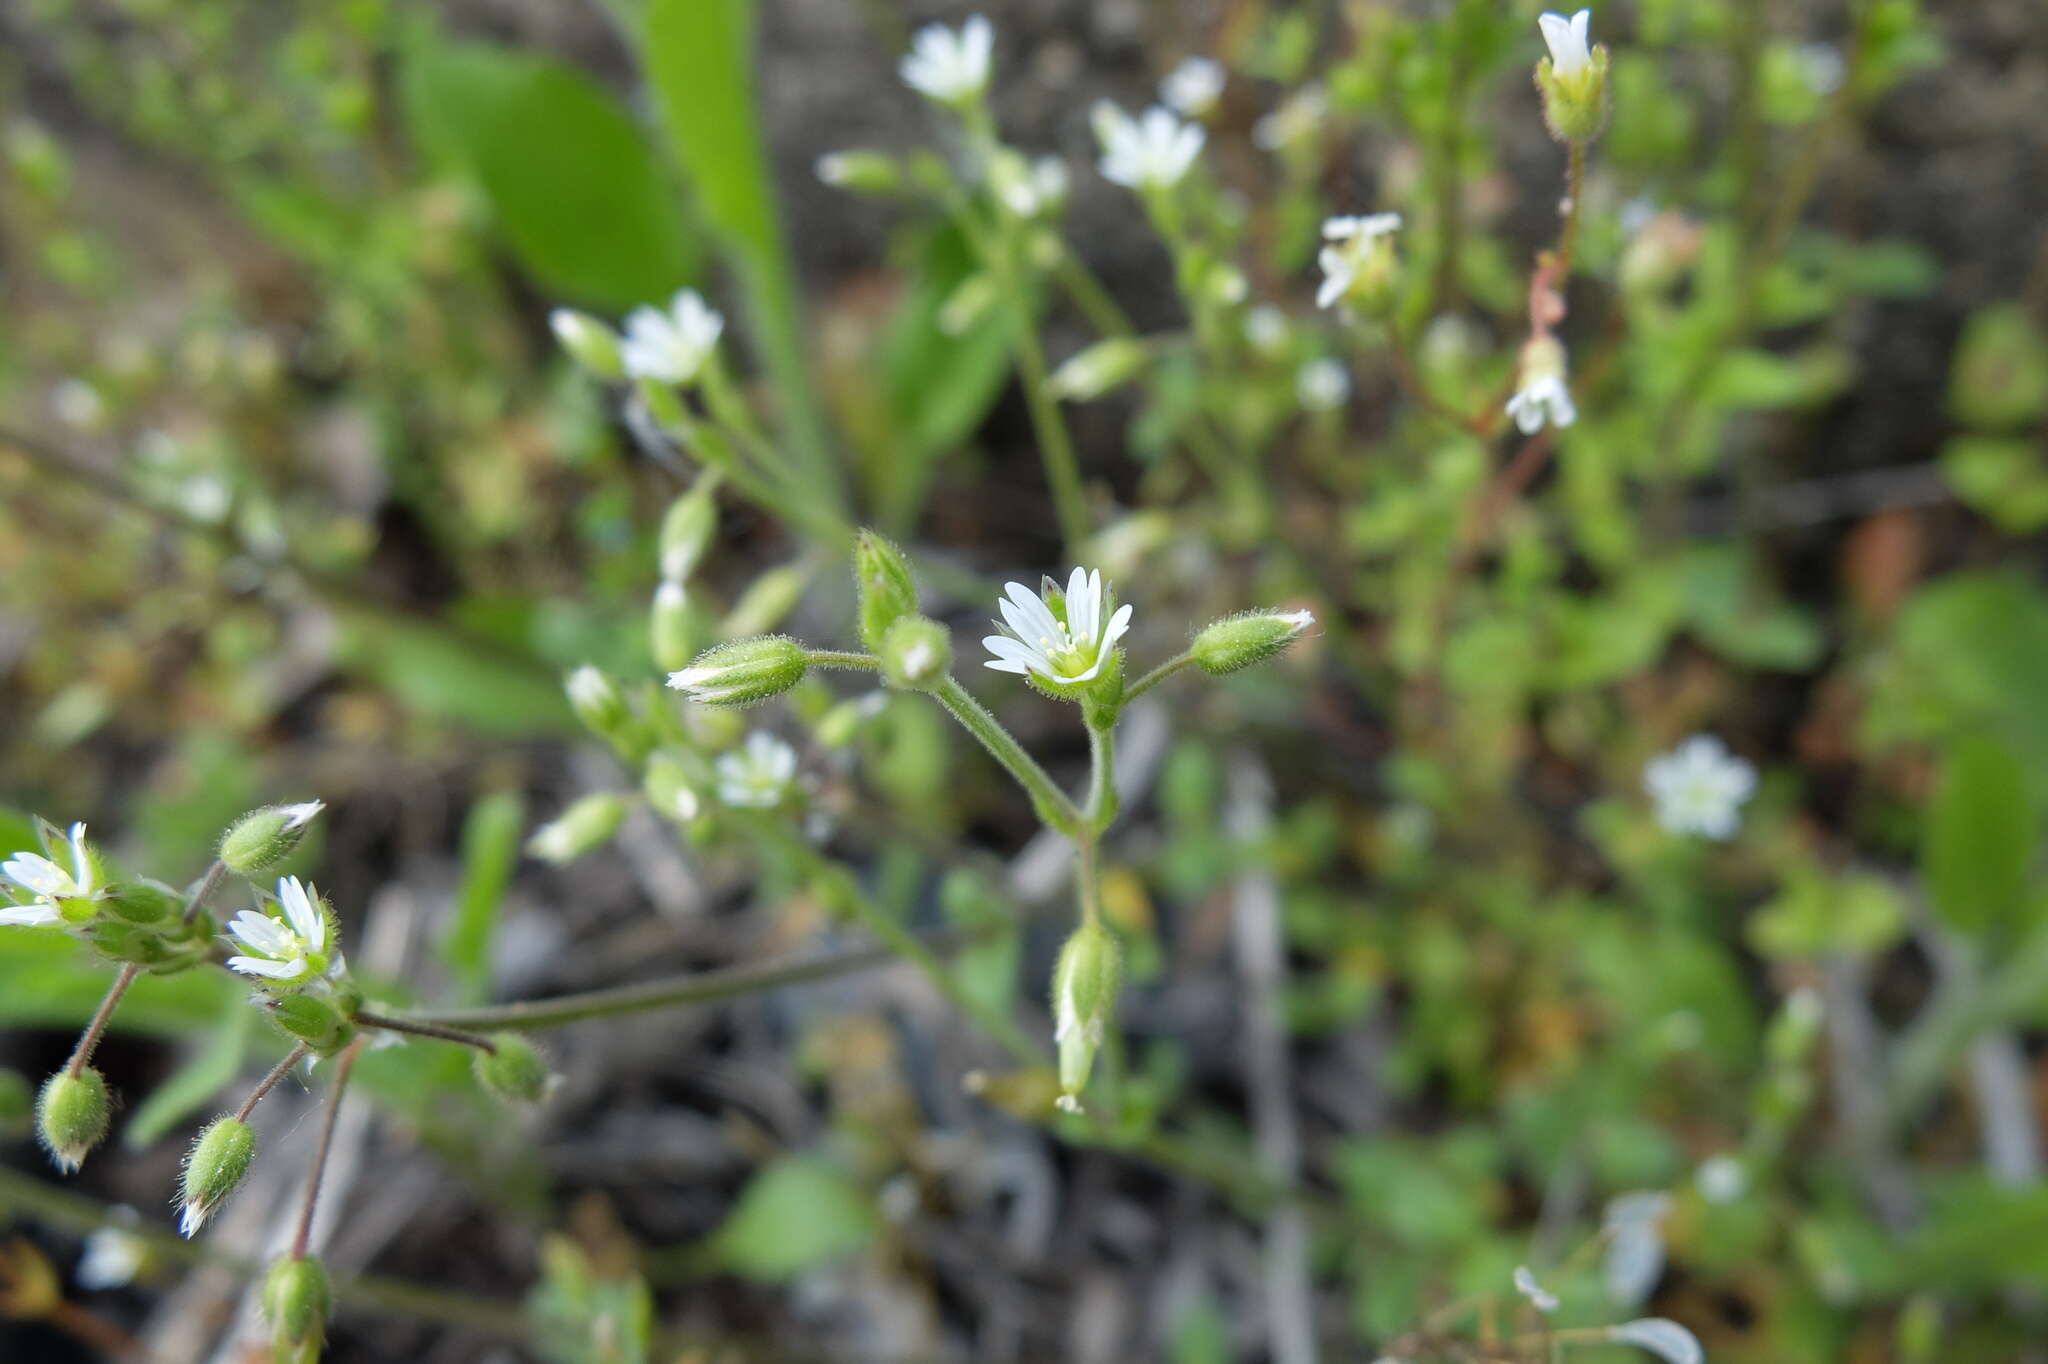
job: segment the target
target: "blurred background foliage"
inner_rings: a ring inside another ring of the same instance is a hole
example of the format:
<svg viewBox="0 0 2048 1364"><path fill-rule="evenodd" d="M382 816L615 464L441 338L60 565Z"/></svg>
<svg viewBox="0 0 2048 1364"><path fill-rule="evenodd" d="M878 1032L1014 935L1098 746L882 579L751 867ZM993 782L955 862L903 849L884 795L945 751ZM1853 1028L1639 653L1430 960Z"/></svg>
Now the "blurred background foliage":
<svg viewBox="0 0 2048 1364"><path fill-rule="evenodd" d="M31 847L26 812L87 821L131 866L196 877L221 826L262 800L322 797L331 813L294 861L342 906L353 961L393 999L477 1003L755 959L842 937L825 879L679 843L645 810L573 870L520 859L530 826L619 776L577 731L559 677L584 661L651 686L646 620L661 513L692 471L558 354L545 319L557 302L611 316L694 284L726 308L746 389L809 488L801 523L728 494L694 597L703 632L846 635L849 528L879 524L933 566L934 613L973 631L988 582L1066 567L1005 309L1033 318L1053 363L1128 327L1148 339L1144 366L1102 401L1068 405L1101 563L1160 655L1191 625L1251 604L1312 607L1318 636L1280 667L1172 698L1144 723L1104 892L1131 963L1112 1127L1089 1143L1054 1142L995 1054L912 976L869 974L558 1037L565 1092L521 1130L473 1091L464 1058L417 1045L367 1059L384 1189L356 1187L336 1267L371 1276L336 1324L334 1359L489 1359L508 1330L541 1358L1276 1358L1474 1358L1454 1306L1536 1263L1570 1323L1652 1311L1686 1323L1716 1361L2038 1359L2047 1330L2048 888L2039 848L2048 802L2048 398L2047 16L2029 2L1642 0L1595 11L1613 58L1614 121L1592 156L1567 327L1582 418L1538 453L1500 433L1534 252L1553 238L1564 159L1536 112L1534 6L1473 0L999 5L995 115L1008 141L1073 168L1064 237L1003 291L958 223L912 194L867 201L815 183L818 153L874 145L915 176L953 150L893 70L915 23L964 11L805 1L16 0L0 16L0 716L0 848ZM809 682L790 705L839 849L872 893L922 928L978 929L955 969L976 996L1031 1020L1059 930L1028 805L911 697L826 722L845 692ZM132 1101L85 1191L157 1213L174 1149L221 1087L280 1053L227 980L185 975L138 989L107 1067ZM1086 108L1104 94L1134 107L1191 51L1230 69L1182 242L1163 248L1133 197L1095 177ZM63 944L0 938L1 1061L35 1076L60 1057L105 979ZM1646 760L1707 729L1762 769L1741 836L1722 846L1660 830L1640 786ZM1388 333L1362 337L1308 306L1322 219L1398 208L1403 279ZM170 1274L87 1306L151 1341L196 1329L195 1291ZM1066 714L1002 691L1003 715L1063 775L1086 753ZM84 1213L10 1174L0 1200L61 1260ZM1668 1190L1651 1266L1618 1264L1614 1196ZM525 1318L406 1298L377 1275L530 1306ZM1349 397L1303 410L1303 366L1341 357ZM62 1358L63 1333L30 1325L14 1358Z"/></svg>

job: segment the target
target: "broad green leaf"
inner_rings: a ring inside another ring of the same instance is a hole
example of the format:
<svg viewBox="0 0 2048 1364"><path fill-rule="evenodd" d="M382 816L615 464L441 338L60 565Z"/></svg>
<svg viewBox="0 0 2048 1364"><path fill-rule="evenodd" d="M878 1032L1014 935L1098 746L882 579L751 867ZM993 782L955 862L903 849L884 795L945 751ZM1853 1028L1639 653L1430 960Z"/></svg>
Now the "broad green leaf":
<svg viewBox="0 0 2048 1364"><path fill-rule="evenodd" d="M2035 851L2038 822L2031 805L2024 771L2009 747L1986 737L1973 736L1960 741L1947 753L1925 827L1920 866L1935 910L1952 926L1966 932L1980 932L2011 917L2021 905Z"/></svg>
<svg viewBox="0 0 2048 1364"><path fill-rule="evenodd" d="M1898 939L1905 925L1905 909L1891 884L1875 876L1832 877L1811 866L1792 867L1779 894L1759 909L1746 928L1749 940L1759 953L1775 959L1815 957L1831 950L1867 955L1885 949Z"/></svg>
<svg viewBox="0 0 2048 1364"><path fill-rule="evenodd" d="M714 1264L741 1277L770 1283L789 1279L814 1266L851 1254L866 1245L877 1229L876 1213L866 1195L837 1167L817 1156L795 1155L782 1158L759 1172L744 1190L734 1210L706 1247Z"/></svg>
<svg viewBox="0 0 2048 1364"><path fill-rule="evenodd" d="M2048 342L2023 306L2016 302L1989 307L1970 317L1957 348L1950 380L1949 405L1952 413L1962 424L1983 431L2011 430L2034 423L2048 410Z"/></svg>
<svg viewBox="0 0 2048 1364"><path fill-rule="evenodd" d="M239 998L230 1001L209 1043L168 1078L151 1090L124 1127L122 1142L131 1150L143 1150L205 1105L236 1077L248 1052L250 1035L257 1011Z"/></svg>
<svg viewBox="0 0 2048 1364"><path fill-rule="evenodd" d="M2044 461L2038 438L2023 436L1959 435L1948 440L1939 456L1943 477L1967 505L2010 534L2023 535L2048 525L2048 461Z"/></svg>
<svg viewBox="0 0 2048 1364"><path fill-rule="evenodd" d="M516 258L543 288L572 301L615 310L665 299L695 273L690 237L676 192L642 130L615 98L582 72L538 54L470 40L433 39L422 35L408 48L403 69L404 103L413 134L426 148L475 181Z"/></svg>
<svg viewBox="0 0 2048 1364"><path fill-rule="evenodd" d="M518 792L502 791L483 796L470 810L462 833L463 877L455 898L454 914L441 944L441 958L459 982L459 995L467 1002L477 1002L487 996L490 982L490 960L502 902L518 860L526 805Z"/></svg>
<svg viewBox="0 0 2048 1364"><path fill-rule="evenodd" d="M0 1027L81 1027L94 1013L112 979L113 971L69 937L43 928L0 927ZM225 971L190 970L171 976L142 975L124 998L111 1023L113 1031L156 1036L191 1036L217 1020L231 1000L243 999L247 991Z"/></svg>

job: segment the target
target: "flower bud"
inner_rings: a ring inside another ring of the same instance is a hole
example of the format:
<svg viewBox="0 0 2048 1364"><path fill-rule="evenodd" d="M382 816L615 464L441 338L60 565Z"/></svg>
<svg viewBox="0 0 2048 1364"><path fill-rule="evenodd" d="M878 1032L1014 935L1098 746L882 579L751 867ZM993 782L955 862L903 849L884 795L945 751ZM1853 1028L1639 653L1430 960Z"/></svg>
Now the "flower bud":
<svg viewBox="0 0 2048 1364"><path fill-rule="evenodd" d="M264 1006L278 1026L290 1036L305 1043L312 1052L321 1057L336 1055L356 1037L356 1026L336 1004L321 996L300 993L267 1001Z"/></svg>
<svg viewBox="0 0 2048 1364"><path fill-rule="evenodd" d="M184 1237L191 1238L242 1182L253 1160L257 1139L247 1123L231 1116L221 1116L200 1133L187 1157L182 1180L180 1231Z"/></svg>
<svg viewBox="0 0 2048 1364"><path fill-rule="evenodd" d="M882 152L864 149L829 152L820 156L815 164L815 171L820 181L835 188L866 194L887 194L899 189L903 180L902 169L895 159Z"/></svg>
<svg viewBox="0 0 2048 1364"><path fill-rule="evenodd" d="M608 382L619 382L626 373L621 357L618 336L609 326L589 314L574 309L558 308L551 312L549 320L554 336L577 365L595 378Z"/></svg>
<svg viewBox="0 0 2048 1364"><path fill-rule="evenodd" d="M1112 337L1088 346L1065 361L1050 375L1049 388L1055 397L1075 401L1090 401L1117 388L1139 375L1151 352L1143 341L1130 337Z"/></svg>
<svg viewBox="0 0 2048 1364"><path fill-rule="evenodd" d="M182 910L184 898L168 887L154 881L140 880L118 883L111 888L103 904L111 917L129 925L144 926L164 923L176 917Z"/></svg>
<svg viewBox="0 0 2048 1364"><path fill-rule="evenodd" d="M325 806L316 800L299 804L270 806L245 814L231 826L223 837L218 856L230 871L245 877L254 876L280 861L296 848L306 828Z"/></svg>
<svg viewBox="0 0 2048 1364"><path fill-rule="evenodd" d="M1243 613L1214 622L1198 633L1189 650L1198 667L1212 676L1225 675L1273 658L1299 638L1315 622L1312 614L1306 610L1288 612L1272 611Z"/></svg>
<svg viewBox="0 0 2048 1364"><path fill-rule="evenodd" d="M1589 10L1581 10L1569 21L1556 14L1545 14L1538 20L1550 54L1538 62L1535 79L1542 96L1546 123L1556 140L1583 145L1599 135L1607 119L1608 51L1604 45L1588 45Z"/></svg>
<svg viewBox="0 0 2048 1364"><path fill-rule="evenodd" d="M747 706L773 697L794 687L804 676L809 666L806 651L796 641L784 636L759 636L722 645L701 654L690 667L671 673L668 686L685 692L691 700L708 705Z"/></svg>
<svg viewBox="0 0 2048 1364"><path fill-rule="evenodd" d="M37 1114L39 1136L60 1170L68 1174L78 1168L87 1153L105 1138L109 1124L109 1103L104 1077L94 1068L86 1067L75 1076L63 1070L51 1076L40 1091Z"/></svg>
<svg viewBox="0 0 2048 1364"><path fill-rule="evenodd" d="M650 756L645 768L643 791L653 808L662 815L685 824L693 823L702 814L703 802L685 764L673 754L658 752Z"/></svg>
<svg viewBox="0 0 2048 1364"><path fill-rule="evenodd" d="M649 632L652 653L658 667L668 673L686 668L700 646L700 635L697 614L693 608L686 588L679 582L665 579L655 591L650 609Z"/></svg>
<svg viewBox="0 0 2048 1364"><path fill-rule="evenodd" d="M610 841L624 820L628 807L626 798L615 793L593 793L580 798L555 819L535 831L526 844L529 856L560 865L573 861Z"/></svg>
<svg viewBox="0 0 2048 1364"><path fill-rule="evenodd" d="M502 1032L492 1036L495 1052L475 1051L473 1066L476 1077L487 1090L503 1100L530 1104L542 1101L550 1087L551 1076L544 1058L532 1044L516 1034Z"/></svg>
<svg viewBox="0 0 2048 1364"><path fill-rule="evenodd" d="M909 690L931 690L949 675L952 658L952 644L949 631L938 622L919 614L900 618L886 633L880 649L883 674L890 685Z"/></svg>
<svg viewBox="0 0 2048 1364"><path fill-rule="evenodd" d="M585 664L571 672L565 682L565 693L578 719L597 737L616 742L630 730L635 721L630 708L612 680L601 669Z"/></svg>
<svg viewBox="0 0 2048 1364"><path fill-rule="evenodd" d="M1060 1109L1070 1112L1080 1112L1078 1095L1086 1086L1096 1053L1103 1043L1115 1009L1120 977L1120 954L1116 938L1098 922L1089 921L1076 930L1062 949L1053 977L1052 1001L1056 1020L1055 1038L1059 1052Z"/></svg>
<svg viewBox="0 0 2048 1364"><path fill-rule="evenodd" d="M886 699L885 693L876 692L863 696L849 698L833 705L813 726L813 733L820 744L829 749L843 749L854 741L862 724L878 713Z"/></svg>
<svg viewBox="0 0 2048 1364"><path fill-rule="evenodd" d="M6 1067L0 1067L0 1137L14 1137L25 1133L29 1128L35 1104L32 1087L26 1077L19 1071Z"/></svg>
<svg viewBox="0 0 2048 1364"><path fill-rule="evenodd" d="M714 474L699 478L691 488L672 503L664 517L659 536L659 558L661 575L666 582L682 583L691 576L715 537L718 524L716 497L718 481Z"/></svg>
<svg viewBox="0 0 2048 1364"><path fill-rule="evenodd" d="M1800 987L1790 994L1768 1028L1765 1040L1767 1055L1775 1066L1789 1069L1803 1066L1818 1037L1825 1012L1820 995L1810 987Z"/></svg>
<svg viewBox="0 0 2048 1364"><path fill-rule="evenodd" d="M327 1319L331 1309L331 1292L328 1277L320 1261L310 1256L280 1259L267 1274L262 1293L263 1312L273 1327L273 1359L276 1364L315 1364L319 1358Z"/></svg>
<svg viewBox="0 0 2048 1364"><path fill-rule="evenodd" d="M858 623L860 640L870 649L879 649L884 636L900 618L917 613L919 606L917 592L906 555L894 543L872 530L862 530L855 547L855 573L859 600Z"/></svg>

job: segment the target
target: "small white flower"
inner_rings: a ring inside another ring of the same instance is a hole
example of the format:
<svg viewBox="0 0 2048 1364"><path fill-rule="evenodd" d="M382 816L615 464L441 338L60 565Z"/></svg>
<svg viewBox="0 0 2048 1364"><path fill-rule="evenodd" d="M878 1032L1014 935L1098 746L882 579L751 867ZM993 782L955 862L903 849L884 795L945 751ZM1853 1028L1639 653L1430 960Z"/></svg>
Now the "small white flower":
<svg viewBox="0 0 2048 1364"><path fill-rule="evenodd" d="M1513 1272L1513 1281L1516 1291L1529 1301L1536 1310L1547 1315L1556 1311L1560 1305L1557 1297L1544 1289L1536 1280L1532 1271L1526 1266L1517 1266Z"/></svg>
<svg viewBox="0 0 2048 1364"><path fill-rule="evenodd" d="M1754 794L1758 778L1754 766L1729 752L1717 736L1695 735L1671 752L1650 760L1644 771L1644 785L1654 802L1657 822L1669 832L1726 840L1739 829L1741 806Z"/></svg>
<svg viewBox="0 0 2048 1364"><path fill-rule="evenodd" d="M667 312L649 305L636 309L626 318L625 333L619 347L621 359L630 377L668 384L686 384L696 378L723 332L723 318L693 290L678 291Z"/></svg>
<svg viewBox="0 0 2048 1364"><path fill-rule="evenodd" d="M1602 1270L1604 1283L1612 1301L1631 1306L1646 1298L1663 1272L1665 1257L1662 1223L1670 1208L1670 1196L1659 1191L1637 1191L1616 1196L1604 1208L1603 1229L1608 1239Z"/></svg>
<svg viewBox="0 0 2048 1364"><path fill-rule="evenodd" d="M34 897L26 904L0 907L0 925L46 926L63 922L62 902L98 898L105 890L98 877L98 870L85 841L85 824L73 823L68 834L71 864L69 871L41 854L21 850L0 865L0 876Z"/></svg>
<svg viewBox="0 0 2048 1364"><path fill-rule="evenodd" d="M1288 330L1286 315L1279 308L1262 304L1251 309L1246 316L1244 326L1246 339L1256 349L1265 354L1276 353L1286 344Z"/></svg>
<svg viewBox="0 0 2048 1364"><path fill-rule="evenodd" d="M228 930L252 955L234 955L226 963L231 970L285 984L300 984L328 970L328 921L316 892L294 877L284 877L277 883L277 900L285 918L244 910L228 923Z"/></svg>
<svg viewBox="0 0 2048 1364"><path fill-rule="evenodd" d="M67 425L80 428L96 428L103 422L107 414L105 400L95 386L85 381L73 378L62 381L51 392L51 404L59 420Z"/></svg>
<svg viewBox="0 0 2048 1364"><path fill-rule="evenodd" d="M992 170L992 179L1006 207L1019 218L1033 218L1058 209L1066 200L1070 187L1070 176L1065 162L1056 156L1044 156L1026 166L1020 158L999 158Z"/></svg>
<svg viewBox="0 0 2048 1364"><path fill-rule="evenodd" d="M1546 12L1539 17L1539 27L1550 53L1553 73L1560 77L1570 77L1585 69L1591 62L1589 39L1590 9L1581 9L1568 20L1556 13Z"/></svg>
<svg viewBox="0 0 2048 1364"><path fill-rule="evenodd" d="M145 1261L149 1244L131 1231L115 1226L105 1226L95 1230L85 1238L75 1277L79 1286L88 1291L103 1291L124 1286L133 1280Z"/></svg>
<svg viewBox="0 0 2048 1364"><path fill-rule="evenodd" d="M905 84L927 97L941 103L958 104L978 98L988 85L993 44L993 29L986 17L977 14L969 18L957 32L938 23L926 26L915 34L911 50L900 62L899 73Z"/></svg>
<svg viewBox="0 0 2048 1364"><path fill-rule="evenodd" d="M1809 89L1816 95L1824 98L1838 92L1846 76L1846 64L1840 50L1828 43L1812 43L1799 46L1796 54Z"/></svg>
<svg viewBox="0 0 2048 1364"><path fill-rule="evenodd" d="M1164 78L1160 87L1160 97L1165 104L1189 119L1204 119L1215 107L1225 85L1226 74L1221 64L1208 58L1192 57L1185 60Z"/></svg>
<svg viewBox="0 0 2048 1364"><path fill-rule="evenodd" d="M592 665L585 664L576 668L567 679L565 690L572 707L581 712L597 712L607 709L619 700L617 689L604 672Z"/></svg>
<svg viewBox="0 0 2048 1364"><path fill-rule="evenodd" d="M1323 357L1307 362L1297 376L1297 395L1303 409L1317 413L1334 411L1348 401L1351 391L1351 381L1345 366L1335 358Z"/></svg>
<svg viewBox="0 0 2048 1364"><path fill-rule="evenodd" d="M282 812L287 816L286 831L298 830L305 827L324 810L324 801L315 800L282 807Z"/></svg>
<svg viewBox="0 0 2048 1364"><path fill-rule="evenodd" d="M1371 253L1378 249L1378 242L1400 228L1402 221L1400 213L1387 212L1361 216L1338 216L1327 219L1323 225L1323 235L1328 244L1319 252L1318 263L1325 276L1317 295L1317 307L1326 309L1339 301L1351 288Z"/></svg>
<svg viewBox="0 0 2048 1364"><path fill-rule="evenodd" d="M1695 1175L1695 1183L1702 1197L1711 1204L1722 1205L1734 1202L1747 1192L1749 1185L1748 1169L1740 1158L1722 1152L1701 1163Z"/></svg>
<svg viewBox="0 0 2048 1364"><path fill-rule="evenodd" d="M1128 629L1133 608L1127 603L1105 617L1108 600L1100 570L1074 569L1063 595L1049 579L1039 595L1017 582L1006 583L1005 596L998 604L1004 622L997 627L1002 633L984 637L982 644L995 656L984 663L987 668L1028 676L1034 673L1055 686L1073 686L1094 679L1113 655L1116 643Z"/></svg>
<svg viewBox="0 0 2048 1364"><path fill-rule="evenodd" d="M1669 1364L1704 1364L1704 1351L1692 1331L1666 1318L1644 1318L1612 1327L1607 1330L1607 1338L1612 1342L1633 1345L1658 1356Z"/></svg>
<svg viewBox="0 0 2048 1364"><path fill-rule="evenodd" d="M1254 126L1252 137L1255 144L1263 150L1275 152L1311 141L1324 122L1328 111L1327 97L1320 86L1310 85L1298 90L1273 112L1260 119Z"/></svg>
<svg viewBox="0 0 2048 1364"><path fill-rule="evenodd" d="M1168 108L1154 106L1136 120L1106 100L1096 105L1091 118L1103 152L1099 165L1100 173L1112 182L1134 189L1163 189L1175 185L1185 176L1204 144L1206 133L1199 125L1181 122Z"/></svg>
<svg viewBox="0 0 2048 1364"><path fill-rule="evenodd" d="M721 755L716 762L719 799L726 805L741 808L768 809L781 803L797 770L798 756L791 746L767 731L754 730L739 749Z"/></svg>
<svg viewBox="0 0 2048 1364"><path fill-rule="evenodd" d="M1519 430L1526 435L1533 435L1547 424L1560 428L1568 427L1575 423L1577 414L1568 386L1561 376L1547 375L1538 378L1516 392L1505 407L1506 414L1514 419Z"/></svg>

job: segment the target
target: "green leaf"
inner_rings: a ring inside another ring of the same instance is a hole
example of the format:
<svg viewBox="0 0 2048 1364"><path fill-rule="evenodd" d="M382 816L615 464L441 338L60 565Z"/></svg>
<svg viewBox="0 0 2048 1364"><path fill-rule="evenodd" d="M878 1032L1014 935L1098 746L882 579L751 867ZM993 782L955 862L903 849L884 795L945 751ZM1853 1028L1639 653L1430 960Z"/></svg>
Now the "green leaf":
<svg viewBox="0 0 2048 1364"><path fill-rule="evenodd" d="M2035 423L2048 408L2048 344L2022 304L2008 303L1985 308L1971 317L1957 346L1948 397L1951 412L1961 424L1982 430L2009 430Z"/></svg>
<svg viewBox="0 0 2048 1364"><path fill-rule="evenodd" d="M2037 820L2030 802L2024 769L2007 745L1975 735L1958 743L1947 755L1926 821L1920 864L1934 908L1951 926L1966 932L1980 932L2013 916L2022 903L2034 854Z"/></svg>
<svg viewBox="0 0 2048 1364"><path fill-rule="evenodd" d="M81 1027L93 1014L112 979L112 969L86 952L68 936L45 929L0 927L0 1027ZM169 976L142 975L123 1000L110 1025L115 1032L161 1036L190 1036L218 1019L230 1002L243 999L245 992L226 971L192 970Z"/></svg>
<svg viewBox="0 0 2048 1364"><path fill-rule="evenodd" d="M2008 533L2022 536L2048 524L2048 467L2044 467L2039 441L2035 438L1961 435L1949 439L1939 456L1943 476L1963 502Z"/></svg>
<svg viewBox="0 0 2048 1364"><path fill-rule="evenodd" d="M493 658L429 625L380 617L347 617L338 654L343 665L387 688L404 704L425 714L463 724L482 733L512 738L568 730L572 718L558 685L535 672Z"/></svg>
<svg viewBox="0 0 2048 1364"><path fill-rule="evenodd" d="M125 1126L122 1143L130 1150L144 1150L171 1129L204 1106L236 1077L247 1054L252 1023L258 1014L240 998L230 1001L209 1044L148 1094Z"/></svg>
<svg viewBox="0 0 2048 1364"><path fill-rule="evenodd" d="M714 1264L740 1277L766 1282L787 1280L814 1266L857 1252L875 1235L877 1221L870 1201L839 1168L817 1156L794 1155L779 1159L759 1172L744 1190L734 1210L707 1247Z"/></svg>
<svg viewBox="0 0 2048 1364"><path fill-rule="evenodd" d="M490 959L502 902L518 860L525 817L525 802L517 792L505 791L486 795L472 806L463 829L463 878L456 895L454 915L440 946L442 960L458 980L460 997L466 1002L478 1002L487 996L490 982Z"/></svg>
<svg viewBox="0 0 2048 1364"><path fill-rule="evenodd" d="M616 99L582 72L540 55L476 41L432 39L423 35L407 51L402 77L405 109L414 136L426 149L476 181L514 255L545 289L573 301L616 310L665 299L695 274L690 237L677 195L643 132Z"/></svg>

